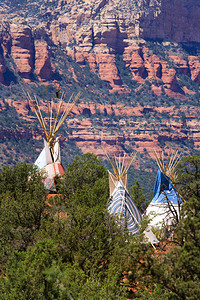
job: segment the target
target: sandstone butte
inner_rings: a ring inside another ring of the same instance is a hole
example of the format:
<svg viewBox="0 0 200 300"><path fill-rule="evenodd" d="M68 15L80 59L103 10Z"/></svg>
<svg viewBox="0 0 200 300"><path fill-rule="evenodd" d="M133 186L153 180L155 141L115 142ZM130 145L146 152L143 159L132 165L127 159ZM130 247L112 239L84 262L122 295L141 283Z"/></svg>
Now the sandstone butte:
<svg viewBox="0 0 200 300"><path fill-rule="evenodd" d="M145 81L149 81L152 92L159 96L163 93L160 83L168 96L187 102L187 96L195 92L187 86L179 86L179 74L189 76L196 84L200 84L200 64L198 55L187 55L183 53L168 53L167 59L155 53L153 49L149 48L146 40L171 40L173 45L180 43L200 43L200 7L196 1L190 0L186 2L182 0L140 0L136 1L132 0L82 0L59 0L52 7L47 7L51 1L38 1L38 5L32 1L41 17L37 19L37 14L27 15L29 8L29 2L26 10L9 12L9 0L2 4L0 12L1 17L0 30L0 83L6 85L7 60L11 57L13 61L12 68L27 84L35 84L35 78L44 85L53 84L59 87L59 83L54 78L56 64L53 58L53 46L59 47L84 70L88 63L90 68L101 80L110 83L110 92L129 93L129 88L122 80L117 64L117 54L122 56L124 66L130 71L131 79L139 83L138 91ZM123 145L136 147L136 151L141 152L146 148L148 153L152 157L152 148L160 148L160 141L183 141L186 137L194 141L194 146L197 150L200 146L200 123L197 116L200 109L190 107L189 114L186 107L180 108L186 117L186 124L174 117L177 112L172 103L173 109L150 107L126 107L119 103L115 105L105 105L89 103L75 110L75 116L89 111L91 115L95 115L98 109L103 116L101 120L97 118L89 121L85 118L80 119L69 119L68 124L72 129L71 133L67 138L75 141L77 146L84 152L90 151L102 156L104 151L119 151ZM35 120L29 114L27 103L6 99L8 105L13 106L23 119ZM160 118L159 123L152 117L152 123L146 122L144 110L145 108L151 112L170 114L168 120ZM116 116L124 116L118 121L113 121L105 116L105 111L108 116L114 112ZM1 131L1 136L16 135L17 127L13 132L7 130ZM73 79L77 81L76 75L71 65L68 71ZM5 104L0 98L0 110L5 109ZM162 42L163 47L168 47L171 42ZM33 134L30 130L27 134L22 132L18 135ZM132 116L136 117L136 122L132 121ZM120 134L116 127L120 125Z"/></svg>

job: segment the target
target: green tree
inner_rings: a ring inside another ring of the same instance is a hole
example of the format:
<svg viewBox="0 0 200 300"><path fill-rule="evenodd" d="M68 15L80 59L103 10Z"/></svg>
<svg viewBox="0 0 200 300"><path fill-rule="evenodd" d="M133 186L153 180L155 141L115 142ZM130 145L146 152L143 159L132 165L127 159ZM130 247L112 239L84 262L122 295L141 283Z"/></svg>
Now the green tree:
<svg viewBox="0 0 200 300"><path fill-rule="evenodd" d="M101 160L97 158L97 156L91 153L87 153L80 156L76 156L72 164L70 164L66 172L65 176L64 187L65 187L64 192L66 192L68 196L74 193L78 190L86 189L89 187L87 186L92 186L96 181L98 179L104 176L106 173L105 167L103 165Z"/></svg>
<svg viewBox="0 0 200 300"><path fill-rule="evenodd" d="M143 190L138 181L137 179L135 183L130 189L130 194L137 207L140 211L142 214L148 205L148 202L145 201L145 195L143 194Z"/></svg>
<svg viewBox="0 0 200 300"><path fill-rule="evenodd" d="M177 184L179 188L179 191L182 196L184 201L188 200L193 196L197 197L199 200L200 196L200 156L192 155L193 156L189 156L182 158L178 166L178 175Z"/></svg>
<svg viewBox="0 0 200 300"><path fill-rule="evenodd" d="M0 279L0 291L2 299L127 299L130 293L129 288L138 289L138 281L144 282L150 274L150 265L152 250L148 244L143 243L143 237L135 238L120 227L114 217L110 216L106 209L108 198L108 180L106 170L95 156L88 154L75 159L75 163L71 165L64 180L60 182L60 190L64 193L52 199L52 206L45 208L46 213L41 216L39 230L34 231L32 244L22 252L15 251L10 257L7 263L5 271ZM72 178L68 188L67 183L69 178Z"/></svg>
<svg viewBox="0 0 200 300"><path fill-rule="evenodd" d="M64 180L61 180L58 189L62 195L64 195L68 201L70 205L74 204L75 205L79 204L84 205L91 207L97 205L102 205L106 207L109 195L108 178L108 174L100 159L97 159L97 156L91 153L87 153L80 156L76 156L72 164L68 168L66 172Z"/></svg>
<svg viewBox="0 0 200 300"><path fill-rule="evenodd" d="M19 247L19 251L12 251L11 246L7 252L8 261L0 279L0 298L5 299L123 299L131 298L140 299L198 299L200 291L200 283L199 279L200 269L200 231L199 166L199 157L189 157L182 160L179 166L178 188L185 197L181 209L181 217L175 232L179 245L175 244L169 252L156 255L152 247L144 241L143 235L134 237L122 229L115 218L109 215L106 209L108 197L107 173L99 160L93 154L76 158L76 163L70 166L69 177L59 183L61 194L52 199L52 206L45 207L45 213L40 214L40 221L37 229L32 231L31 240L26 247ZM21 187L24 193L19 193L21 182L16 180L12 172L4 171L3 181L6 177L9 184L10 177L17 184L8 186L12 197L24 194L28 189L26 185L31 184L30 175L24 181ZM7 190L1 186L1 200L4 204L4 194L7 195ZM23 239L22 235L18 237L13 245L19 245ZM25 203L26 214L32 211L32 207ZM68 189L67 182L71 177L70 189ZM17 223L22 225L19 221L24 220L20 218ZM20 175L21 180L25 177ZM24 214L20 211L20 216Z"/></svg>
<svg viewBox="0 0 200 300"><path fill-rule="evenodd" d="M155 260L155 262L152 268L152 273L154 280L158 282L169 294L169 299L190 299L192 300L199 299L200 289L200 209L200 157L195 155L183 158L180 162L178 168L178 174L179 174L177 182L181 196L183 197L184 202L181 207L180 219L175 233L179 246L176 246L165 255Z"/></svg>
<svg viewBox="0 0 200 300"><path fill-rule="evenodd" d="M52 240L45 239L37 243L34 247L29 249L25 252L14 251L13 255L11 257L7 262L6 275L1 278L0 285L0 291L1 299L40 299L54 299L49 292L49 288L47 280L46 282L44 271L53 264L53 261L59 261L59 255L57 251L57 247Z"/></svg>
<svg viewBox="0 0 200 300"><path fill-rule="evenodd" d="M0 258L2 265L13 250L25 250L30 242L32 241L33 233L40 228L41 216L44 209L46 192L43 184L41 175L31 166L22 163L14 168L5 166L0 173L0 212L1 210L0 219Z"/></svg>
<svg viewBox="0 0 200 300"><path fill-rule="evenodd" d="M192 155L184 158L180 162L178 168L178 174L179 174L177 182L179 189L180 195L182 196L183 202L181 209L181 214L179 223L177 231L177 235L179 240L182 246L186 242L191 242L198 247L200 242L200 156L196 156Z"/></svg>

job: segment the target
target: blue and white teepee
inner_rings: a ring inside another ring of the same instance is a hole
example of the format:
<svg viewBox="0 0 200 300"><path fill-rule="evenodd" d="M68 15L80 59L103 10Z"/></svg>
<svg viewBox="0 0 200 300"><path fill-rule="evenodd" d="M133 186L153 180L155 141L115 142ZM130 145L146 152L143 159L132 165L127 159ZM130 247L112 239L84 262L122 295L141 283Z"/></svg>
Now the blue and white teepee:
<svg viewBox="0 0 200 300"><path fill-rule="evenodd" d="M164 157L163 152L159 155L155 152L156 161L157 161L159 168L158 170L154 188L153 198L150 204L147 208L146 213L148 215L152 218L150 225L153 226L169 226L178 223L179 217L180 208L182 201L175 187L172 182L172 180L175 181L176 175L175 169L179 161L180 157L178 151L171 153L169 153L166 164L164 164Z"/></svg>

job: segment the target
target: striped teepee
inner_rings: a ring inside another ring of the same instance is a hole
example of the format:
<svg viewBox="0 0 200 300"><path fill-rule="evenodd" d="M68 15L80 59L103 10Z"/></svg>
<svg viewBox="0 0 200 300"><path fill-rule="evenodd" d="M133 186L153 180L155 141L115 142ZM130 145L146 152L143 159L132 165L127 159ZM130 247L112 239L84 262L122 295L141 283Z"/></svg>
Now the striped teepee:
<svg viewBox="0 0 200 300"><path fill-rule="evenodd" d="M122 226L134 235L139 232L139 224L142 219L142 217L139 211L131 197L128 191L127 172L135 156L131 156L128 161L125 167L125 159L127 162L125 155L121 158L117 159L116 157L112 158L106 153L107 158L111 165L113 169L114 174L109 171L109 178L110 194L111 200L108 207L108 210L110 214L119 216Z"/></svg>
<svg viewBox="0 0 200 300"><path fill-rule="evenodd" d="M112 158L106 153L107 158L111 165L114 173L109 172L109 176L110 196L111 200L108 206L108 210L110 214L118 216L123 227L128 230L131 234L135 235L139 233L139 224L142 220L142 216L136 205L130 195L128 191L128 187L127 172L132 162L136 155L132 155L130 158L126 159L125 155L121 158L117 159L116 157ZM144 230L144 234L146 238L153 246L159 242L151 230L149 226Z"/></svg>

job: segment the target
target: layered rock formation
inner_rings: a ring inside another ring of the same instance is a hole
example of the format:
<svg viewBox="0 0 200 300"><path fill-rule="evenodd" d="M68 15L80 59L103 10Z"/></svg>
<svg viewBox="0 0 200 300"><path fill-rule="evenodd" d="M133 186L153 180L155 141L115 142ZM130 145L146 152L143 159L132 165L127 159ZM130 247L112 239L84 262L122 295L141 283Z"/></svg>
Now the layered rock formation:
<svg viewBox="0 0 200 300"><path fill-rule="evenodd" d="M34 74L42 81L51 80L54 69L51 60L51 54L48 47L53 43L66 49L66 53L82 66L89 63L91 69L103 80L109 83L112 87L111 92L127 92L128 90L121 77L116 62L116 55L122 55L127 68L132 72L133 79L141 83L148 79L152 84L152 89L157 95L161 95L161 88L155 86L155 81L162 81L167 94L172 97L184 97L185 91L178 86L177 73L188 74L194 82L199 82L199 65L197 57L181 58L179 54L169 56L170 62L160 58L154 53L148 49L144 39L164 40L168 38L172 41L184 43L200 43L200 17L200 6L193 0L186 1L182 0L174 1L162 0L99 0L69 1L65 0L59 1L50 6L49 1L30 1L23 6L12 7L13 3L8 0L2 4L2 16L8 20L1 25L0 32L0 42L4 56L11 55L14 61L18 74L29 82L34 81ZM4 82L3 75L6 69L3 57L0 57L0 81ZM15 13L27 18L15 17ZM180 68L180 58L184 66ZM30 6L35 15L28 10ZM173 60L176 66L170 65ZM10 16L13 21L8 21Z"/></svg>
<svg viewBox="0 0 200 300"><path fill-rule="evenodd" d="M35 72L41 81L44 81L51 80L53 72L53 66L52 66L50 58L51 58L50 52L48 48L48 44L44 41L39 40L35 40L35 45L34 43L35 51Z"/></svg>
<svg viewBox="0 0 200 300"><path fill-rule="evenodd" d="M153 158L153 149L160 149L163 141L166 145L166 149L170 147L172 142L179 144L178 148L185 151L183 144L193 143L196 150L200 150L200 121L198 117L200 109L195 107L182 107L181 111L173 106L168 108L158 108L149 106L143 107L130 107L120 103L113 105L98 104L96 105L91 103L87 104L82 103L73 109L73 117L67 118L67 127L71 129L67 137L62 136L61 141L74 141L84 154L89 151L104 157L105 152L116 153L134 151L146 154ZM27 132L23 130L9 130L7 129L1 132L0 138L6 137L11 138L15 137L22 138L28 138L41 139L42 131L36 131L31 130ZM35 117L30 115L27 101L23 103L13 101L11 99L6 101L10 106L15 108L21 118L25 119L32 122L37 121ZM93 116L90 120L83 115L89 113ZM1 104L0 109L5 109L5 104ZM41 110L46 110L46 106L41 106ZM113 120L113 114L115 117Z"/></svg>
<svg viewBox="0 0 200 300"><path fill-rule="evenodd" d="M26 80L29 80L32 72L33 70L33 56L34 42L32 38L30 26L27 26L26 22L19 20L21 19L16 19L15 22L11 23L10 30L12 44L11 47L11 53L10 53L13 59L16 66L16 70L19 75Z"/></svg>
<svg viewBox="0 0 200 300"><path fill-rule="evenodd" d="M32 0L16 4L11 0L0 1L1 7L0 14L1 18L0 31L0 83L8 87L12 80L11 73L16 78L21 77L27 84L51 84L59 88L62 77L63 82L67 81L69 86L80 80L74 68L75 62L81 68L83 77L88 68L103 81L109 84L108 100L112 93L132 96L136 92L143 94L143 86L148 82L149 89L148 93L155 99L154 106L145 105L141 107L141 103L133 107L120 103L116 95L115 105L83 104L81 113L94 116L100 111L100 117L96 116L91 120L84 118L81 122L79 118L80 110L75 112L77 119L68 121L73 132L67 137L72 141L84 152L89 151L102 155L102 147L115 151L125 149L134 148L141 153L145 147L151 157L153 147L159 148L163 142L169 144L173 141L179 143L194 142L194 147L199 150L200 142L199 120L196 112L192 115L193 108L186 109L188 99L194 95L197 103L200 80L200 63L199 59L200 27L200 7L197 0L92 0L62 0L56 1L40 0L36 1ZM35 120L30 115L26 103L6 99L8 105L14 107L16 111L29 121ZM62 70L62 61L57 60L56 51L62 51L67 61L73 60L73 64L69 64ZM156 108L157 102L161 106L163 94L170 101L170 108ZM179 109L174 107L175 98L183 106ZM125 81L123 76L124 68L129 76L129 81ZM95 87L90 86L90 92L95 94ZM0 103L0 108L5 108L5 102ZM87 83L82 90L87 91ZM136 82L135 89L130 85Z"/></svg>
<svg viewBox="0 0 200 300"><path fill-rule="evenodd" d="M152 5L152 10L148 10L140 14L139 19L140 36L144 38L156 39L166 39L173 40L177 42L200 42L200 30L194 30L194 28L200 28L200 21L199 17L200 13L200 6L197 0L192 0L170 0L172 1L164 0L158 0L154 1L143 1L144 5L147 4Z"/></svg>
<svg viewBox="0 0 200 300"><path fill-rule="evenodd" d="M6 71L6 58L11 57L13 61L11 65L13 72L17 72L26 82L30 83L35 80L34 76L34 72L38 76L39 80L44 81L50 80L53 72L53 67L50 60L51 57L48 44L44 41L35 39L33 37L33 33L32 29L23 18L15 17L12 22L2 22L0 29L1 29L0 34L1 49L0 58L0 82L4 84L4 74Z"/></svg>

